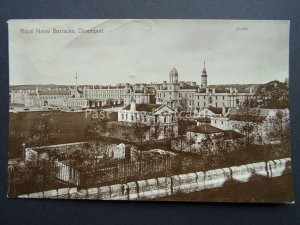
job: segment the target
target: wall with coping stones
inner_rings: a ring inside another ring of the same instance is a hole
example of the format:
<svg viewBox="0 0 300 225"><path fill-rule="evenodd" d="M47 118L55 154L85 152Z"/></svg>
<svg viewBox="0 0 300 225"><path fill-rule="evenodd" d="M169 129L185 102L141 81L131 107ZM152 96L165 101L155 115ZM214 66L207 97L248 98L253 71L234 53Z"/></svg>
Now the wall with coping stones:
<svg viewBox="0 0 300 225"><path fill-rule="evenodd" d="M64 199L80 199L103 200L148 200L173 195L180 193L188 193L222 187L227 182L233 181L244 182L249 182L250 180L260 179L260 177L278 177L291 172L291 158L286 158L266 162L262 162L213 170L208 170L210 171L175 175L168 177L155 178L122 184L116 184L112 185L79 190L75 187L73 188L65 188L41 192L26 194L18 196L20 198L41 198Z"/></svg>

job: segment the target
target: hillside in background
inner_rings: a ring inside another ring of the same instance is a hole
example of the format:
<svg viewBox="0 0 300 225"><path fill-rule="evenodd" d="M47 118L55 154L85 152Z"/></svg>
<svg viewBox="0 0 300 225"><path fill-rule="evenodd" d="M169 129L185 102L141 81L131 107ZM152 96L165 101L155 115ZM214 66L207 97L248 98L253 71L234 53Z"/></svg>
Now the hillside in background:
<svg viewBox="0 0 300 225"><path fill-rule="evenodd" d="M288 98L288 83L286 82L275 81L277 80L264 84L260 85L256 93L257 101L258 106L262 108L277 108L279 109L288 108L289 101Z"/></svg>

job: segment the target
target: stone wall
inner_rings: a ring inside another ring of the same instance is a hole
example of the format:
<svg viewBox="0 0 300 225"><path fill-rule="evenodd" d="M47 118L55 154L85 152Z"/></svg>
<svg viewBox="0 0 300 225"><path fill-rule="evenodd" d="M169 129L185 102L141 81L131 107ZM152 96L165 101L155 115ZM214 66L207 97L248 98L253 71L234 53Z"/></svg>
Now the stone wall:
<svg viewBox="0 0 300 225"><path fill-rule="evenodd" d="M188 193L210 189L216 188L220 188L227 182L233 181L244 182L248 182L252 180L260 179L260 177L278 177L291 172L291 158L285 158L266 162L261 162L232 167L193 173L175 175L168 177L155 178L122 184L117 184L108 186L96 187L87 189L79 190L76 188L67 188L42 192L28 194L17 196L20 198L50 198L73 199L113 200L147 200L183 193Z"/></svg>

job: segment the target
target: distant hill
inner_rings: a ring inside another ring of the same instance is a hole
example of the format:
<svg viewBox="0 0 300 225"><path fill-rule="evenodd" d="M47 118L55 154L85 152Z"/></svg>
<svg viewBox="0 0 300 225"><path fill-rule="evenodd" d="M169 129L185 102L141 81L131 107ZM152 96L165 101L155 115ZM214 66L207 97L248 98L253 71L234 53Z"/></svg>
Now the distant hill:
<svg viewBox="0 0 300 225"><path fill-rule="evenodd" d="M288 94L288 85L286 82L282 82L275 80L275 81L268 82L270 83L260 85L256 93L256 96L258 100L258 105L262 108L288 108L288 101L289 103Z"/></svg>
<svg viewBox="0 0 300 225"><path fill-rule="evenodd" d="M49 89L61 88L70 87L70 85L63 85L47 84L30 84L26 85L10 85L10 90L32 90L36 89L37 86L40 89L44 89L44 88L46 89L51 88Z"/></svg>
<svg viewBox="0 0 300 225"><path fill-rule="evenodd" d="M222 90L223 88L224 90L227 89L231 88L235 89L235 87L238 91L239 92L249 92L251 88L255 94L256 92L261 85L262 84L226 84L222 85L224 84L220 84L218 85L208 85L209 88L213 88Z"/></svg>

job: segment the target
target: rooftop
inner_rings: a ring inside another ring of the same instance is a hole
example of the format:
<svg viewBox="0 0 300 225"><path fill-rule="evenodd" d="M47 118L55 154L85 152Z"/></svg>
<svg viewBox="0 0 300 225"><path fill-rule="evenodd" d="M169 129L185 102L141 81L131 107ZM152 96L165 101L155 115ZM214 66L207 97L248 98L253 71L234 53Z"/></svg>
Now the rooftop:
<svg viewBox="0 0 300 225"><path fill-rule="evenodd" d="M247 115L233 114L229 114L228 117L231 120L239 121L252 122L261 122L265 120L267 116L255 115Z"/></svg>
<svg viewBox="0 0 300 225"><path fill-rule="evenodd" d="M216 114L222 114L222 110L224 110L220 107L209 107L208 110L209 110Z"/></svg>
<svg viewBox="0 0 300 225"><path fill-rule="evenodd" d="M216 127L212 126L208 124L201 124L203 125L195 126L193 127L188 129L188 131L197 133L210 134L214 133L218 133L222 132L222 130Z"/></svg>
<svg viewBox="0 0 300 225"><path fill-rule="evenodd" d="M211 121L211 119L207 117L200 117L196 119L197 122L210 123Z"/></svg>
<svg viewBox="0 0 300 225"><path fill-rule="evenodd" d="M185 85L180 87L181 91L183 89L197 89L198 87L197 86Z"/></svg>
<svg viewBox="0 0 300 225"><path fill-rule="evenodd" d="M156 110L157 109L163 105L160 104L136 104L136 111L152 112ZM122 109L126 110L130 110L130 104L128 105L124 108Z"/></svg>
<svg viewBox="0 0 300 225"><path fill-rule="evenodd" d="M53 90L41 90L37 91L39 92L39 95L70 95L70 92L65 90L51 89Z"/></svg>
<svg viewBox="0 0 300 225"><path fill-rule="evenodd" d="M228 140L226 139L229 139L242 138L246 136L238 132L231 130L227 130L225 131L224 132L224 137L223 135L224 139Z"/></svg>
<svg viewBox="0 0 300 225"><path fill-rule="evenodd" d="M251 108L247 109L239 109L233 108L229 110L228 118L232 120L243 121L261 122L263 121L268 117L271 110L280 111L284 113L286 113L286 110L274 109Z"/></svg>

